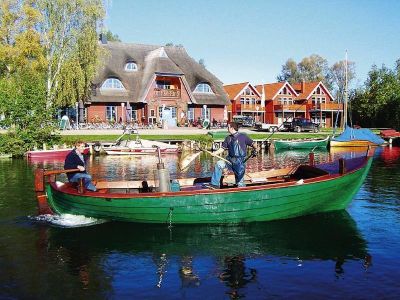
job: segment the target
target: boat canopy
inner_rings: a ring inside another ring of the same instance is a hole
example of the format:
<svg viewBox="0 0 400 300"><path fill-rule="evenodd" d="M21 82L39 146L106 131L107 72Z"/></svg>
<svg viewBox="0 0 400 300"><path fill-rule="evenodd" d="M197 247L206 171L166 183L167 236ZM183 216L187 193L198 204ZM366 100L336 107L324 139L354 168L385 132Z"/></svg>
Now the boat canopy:
<svg viewBox="0 0 400 300"><path fill-rule="evenodd" d="M338 136L332 139L334 141L344 142L349 141L360 140L364 140L369 141L378 145L385 143L385 141L377 135L373 133L370 129L365 128L361 128L357 129L347 126L346 125L346 129Z"/></svg>

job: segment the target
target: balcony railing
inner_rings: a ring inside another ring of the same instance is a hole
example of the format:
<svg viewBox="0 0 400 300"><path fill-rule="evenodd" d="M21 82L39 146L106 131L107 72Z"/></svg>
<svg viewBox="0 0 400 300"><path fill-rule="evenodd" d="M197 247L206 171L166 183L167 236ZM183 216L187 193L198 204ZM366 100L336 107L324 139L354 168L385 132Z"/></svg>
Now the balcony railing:
<svg viewBox="0 0 400 300"><path fill-rule="evenodd" d="M283 111L304 112L306 111L306 105L304 104L291 104L287 105L279 104L278 105L274 105L274 111Z"/></svg>
<svg viewBox="0 0 400 300"><path fill-rule="evenodd" d="M313 104L312 109L323 110L329 110L327 111L336 110L343 110L343 103L318 103L314 105Z"/></svg>
<svg viewBox="0 0 400 300"><path fill-rule="evenodd" d="M181 90L177 89L154 89L154 96L157 97L174 98L180 98L181 96Z"/></svg>
<svg viewBox="0 0 400 300"><path fill-rule="evenodd" d="M238 103L234 104L229 104L227 108L228 108L228 111L232 111L232 110L235 105L236 111L246 111L257 112L257 106L259 112L263 111L265 109L259 104L243 104Z"/></svg>

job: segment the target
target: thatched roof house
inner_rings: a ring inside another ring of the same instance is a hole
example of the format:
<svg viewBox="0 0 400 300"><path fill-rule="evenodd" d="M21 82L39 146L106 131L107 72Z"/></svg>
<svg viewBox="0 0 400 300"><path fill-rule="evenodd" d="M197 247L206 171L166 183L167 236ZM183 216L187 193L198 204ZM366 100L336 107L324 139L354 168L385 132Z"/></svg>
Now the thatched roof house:
<svg viewBox="0 0 400 300"><path fill-rule="evenodd" d="M102 42L101 46L105 51L105 59L93 83L92 95L88 109L88 121L96 115L104 115L105 121L111 118L120 119L130 118L123 110L131 107L133 111L132 118L140 119L144 118L144 122L158 122L161 117L161 107L170 107L173 111L173 117L178 118L183 112L186 118L196 119L200 117L201 119L217 117L221 119L229 102L227 95L224 90L222 82L203 66L190 57L184 48L179 46L160 46L113 42ZM111 109L101 111L101 106L115 106L115 112Z"/></svg>

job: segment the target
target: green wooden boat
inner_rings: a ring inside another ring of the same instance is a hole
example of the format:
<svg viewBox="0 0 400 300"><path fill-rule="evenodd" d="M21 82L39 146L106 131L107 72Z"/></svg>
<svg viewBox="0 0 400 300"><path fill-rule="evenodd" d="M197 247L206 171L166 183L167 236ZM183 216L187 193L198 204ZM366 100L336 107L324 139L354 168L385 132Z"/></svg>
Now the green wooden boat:
<svg viewBox="0 0 400 300"><path fill-rule="evenodd" d="M329 140L329 136L325 137L327 138L321 139L312 139L290 140L274 140L273 143L275 150L290 149L306 149L323 148L327 148Z"/></svg>
<svg viewBox="0 0 400 300"><path fill-rule="evenodd" d="M60 214L66 213L104 219L145 223L236 223L284 219L317 213L345 209L359 189L367 174L372 161L371 157L350 158L318 165L301 165L297 167L246 174L247 186L238 188L231 185L229 176L225 179L221 189L211 189L204 184L211 178L179 179L181 190L174 192L157 192L145 187L157 184L150 181L142 186L142 181L104 182L97 182L98 192L83 191L81 186L77 187L70 184L56 181L55 175L66 171L45 171L37 168L35 175L35 189L41 213L52 212Z"/></svg>

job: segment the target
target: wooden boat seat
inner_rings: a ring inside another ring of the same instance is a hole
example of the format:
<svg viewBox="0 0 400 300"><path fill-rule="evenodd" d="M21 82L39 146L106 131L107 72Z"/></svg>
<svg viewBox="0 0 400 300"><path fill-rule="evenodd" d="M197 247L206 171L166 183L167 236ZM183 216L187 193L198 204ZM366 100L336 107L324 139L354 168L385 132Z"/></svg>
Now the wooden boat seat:
<svg viewBox="0 0 400 300"><path fill-rule="evenodd" d="M245 178L246 184L250 185L267 183L280 182L285 181L281 178L288 175L293 168L285 168L283 169L274 169L263 171L254 172L245 174ZM156 182L153 180L136 180L134 181L99 181L95 184L97 189L101 190L106 189L111 190L109 189L116 190L116 189L123 190L137 190L140 192L145 192L143 185L145 181L150 189L150 191L156 187ZM211 181L211 177L205 177L203 178L181 178L177 179L182 189L186 189L191 188L197 184L202 183L206 183ZM223 185L233 185L235 182L235 178L233 174L231 174L223 177Z"/></svg>

